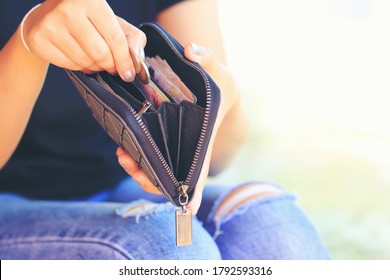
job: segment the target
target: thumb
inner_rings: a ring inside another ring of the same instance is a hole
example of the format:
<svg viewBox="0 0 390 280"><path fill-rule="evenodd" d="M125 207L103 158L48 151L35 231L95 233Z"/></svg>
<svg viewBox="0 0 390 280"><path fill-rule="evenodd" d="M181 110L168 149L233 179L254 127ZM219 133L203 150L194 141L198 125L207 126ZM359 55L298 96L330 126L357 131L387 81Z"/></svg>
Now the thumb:
<svg viewBox="0 0 390 280"><path fill-rule="evenodd" d="M190 60L197 63L207 72L208 72L218 64L217 58L212 50L208 48L199 46L194 43L190 43L185 46L184 51L185 57Z"/></svg>

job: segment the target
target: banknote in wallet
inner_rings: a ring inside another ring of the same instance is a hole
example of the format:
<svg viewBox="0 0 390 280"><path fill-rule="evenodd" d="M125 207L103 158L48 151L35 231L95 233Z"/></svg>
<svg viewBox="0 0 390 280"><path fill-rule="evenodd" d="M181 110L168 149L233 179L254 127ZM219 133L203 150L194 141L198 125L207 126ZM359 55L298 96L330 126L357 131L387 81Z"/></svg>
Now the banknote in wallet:
<svg viewBox="0 0 390 280"><path fill-rule="evenodd" d="M179 103L184 100L194 103L196 103L196 99L194 95L181 80L165 60L161 59L158 55L154 57L146 57L145 62L148 67L152 79L174 102Z"/></svg>
<svg viewBox="0 0 390 280"><path fill-rule="evenodd" d="M137 88L145 94L157 110L163 102L172 102L179 103L185 100L195 104L197 99L171 68L167 62L158 56L154 57L146 57L145 62L148 68L151 78L151 82L145 85L137 76L133 83ZM105 88L111 91L111 87L100 77L97 78Z"/></svg>

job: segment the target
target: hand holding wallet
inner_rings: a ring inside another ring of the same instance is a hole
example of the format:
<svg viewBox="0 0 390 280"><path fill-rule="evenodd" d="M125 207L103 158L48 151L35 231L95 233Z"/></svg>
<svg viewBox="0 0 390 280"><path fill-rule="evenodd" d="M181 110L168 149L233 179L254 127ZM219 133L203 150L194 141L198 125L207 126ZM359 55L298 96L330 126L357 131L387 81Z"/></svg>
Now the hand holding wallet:
<svg viewBox="0 0 390 280"><path fill-rule="evenodd" d="M137 80L130 83L125 82L118 76L103 72L92 74L87 74L77 71L66 71L91 110L96 119L114 141L118 143L138 164L148 178L171 203L182 208L176 211L178 237L177 242L178 246L190 244L190 234L187 234L191 215L190 209L186 209L187 203L191 200L201 172L217 115L220 102L220 92L218 87L207 73L196 63L187 60L184 56L184 49L170 34L159 25L154 23L144 23L139 27L147 35L147 43L145 47L146 62L149 66L151 83L152 87L156 86L155 91L161 91L157 101L145 88L145 84ZM178 80L172 88L168 86L172 82L165 77L173 77L165 67L169 67L176 74L183 85L178 86ZM183 86L188 89L184 97L175 91ZM160 62L160 66L155 65L156 60ZM166 85L164 90L160 85Z"/></svg>

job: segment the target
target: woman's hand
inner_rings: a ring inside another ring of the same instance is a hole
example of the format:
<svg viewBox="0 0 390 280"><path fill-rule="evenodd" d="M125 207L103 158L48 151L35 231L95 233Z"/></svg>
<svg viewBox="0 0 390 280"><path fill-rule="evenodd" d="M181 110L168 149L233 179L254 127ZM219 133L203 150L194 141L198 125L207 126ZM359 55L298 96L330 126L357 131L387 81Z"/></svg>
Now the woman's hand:
<svg viewBox="0 0 390 280"><path fill-rule="evenodd" d="M225 116L231 109L238 98L238 91L233 78L227 68L223 65L219 63L211 49L200 47L194 44L189 44L185 46L185 56L190 60L199 63L218 85L221 91L221 102L219 111L204 163L195 193L193 199L189 202L188 207L191 208L194 215L197 213L201 202L203 189L209 172L210 163L212 158L212 148L219 128ZM128 174L132 176L135 182L141 186L145 191L153 193L160 193L157 188L153 185L136 163L122 148L118 148L117 153L118 161Z"/></svg>
<svg viewBox="0 0 390 280"><path fill-rule="evenodd" d="M116 154L118 158L118 162L127 173L131 176L132 176L133 180L147 192L157 194L161 194L159 190L152 184L145 174L139 167L129 154L124 151L120 146L117 150Z"/></svg>
<svg viewBox="0 0 390 280"><path fill-rule="evenodd" d="M206 155L204 163L193 197L187 207L193 209L194 216L200 207L203 191L208 175L217 173L225 167L241 144L242 139L241 137L247 133L247 123L242 114L241 105L239 101L239 92L236 82L228 68L219 62L215 54L211 49L198 46L192 43L185 46L185 56L190 60L199 63L206 72L208 73L218 86L221 92L221 101L217 117ZM236 120L244 120L241 124L242 134L237 141L230 133L236 125Z"/></svg>
<svg viewBox="0 0 390 280"><path fill-rule="evenodd" d="M105 70L111 73L118 73L126 81L133 81L136 72L128 50L129 47L141 54L146 43L145 34L137 28L115 15L107 3L102 0L47 0L27 17L24 26L23 34L27 45L33 54L48 62L63 68L88 72Z"/></svg>

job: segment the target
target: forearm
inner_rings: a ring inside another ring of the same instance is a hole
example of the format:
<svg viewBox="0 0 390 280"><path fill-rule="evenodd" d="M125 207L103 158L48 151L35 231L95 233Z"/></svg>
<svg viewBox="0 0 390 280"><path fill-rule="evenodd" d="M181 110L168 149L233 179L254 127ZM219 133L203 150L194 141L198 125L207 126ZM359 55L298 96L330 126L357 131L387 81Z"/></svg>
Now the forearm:
<svg viewBox="0 0 390 280"><path fill-rule="evenodd" d="M216 136L213 147L209 175L212 176L216 175L224 169L225 169L239 149L248 137L250 131L248 118L246 113L240 102L239 96L236 101L229 111L226 114L222 121Z"/></svg>
<svg viewBox="0 0 390 280"><path fill-rule="evenodd" d="M41 89L47 72L48 64L37 56L28 52L24 47L20 37L19 28L0 52L0 132L1 136L0 147L0 169L4 166L15 149L25 129L31 114L33 108Z"/></svg>

